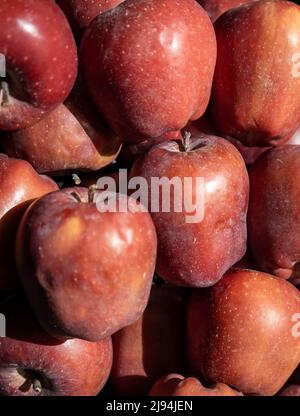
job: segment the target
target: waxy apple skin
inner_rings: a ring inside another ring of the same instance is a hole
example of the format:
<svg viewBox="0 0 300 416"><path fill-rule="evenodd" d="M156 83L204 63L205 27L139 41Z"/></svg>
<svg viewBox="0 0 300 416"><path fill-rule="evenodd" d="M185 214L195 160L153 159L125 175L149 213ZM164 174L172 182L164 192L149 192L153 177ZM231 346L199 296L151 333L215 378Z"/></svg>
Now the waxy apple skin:
<svg viewBox="0 0 300 416"><path fill-rule="evenodd" d="M111 126L124 140L134 143L162 136L169 131L182 129L190 119L198 119L204 112L208 103L216 57L216 44L214 31L209 18L200 5L193 0L143 0L139 1L129 0L121 4L116 8L97 17L89 26L85 32L81 46L81 55L87 86L98 108Z"/></svg>
<svg viewBox="0 0 300 416"><path fill-rule="evenodd" d="M163 377L155 383L151 390L149 394L151 396L243 396L243 394L236 391L226 385L222 383L218 383L208 388L204 387L199 380L194 377L185 377L179 374L174 373Z"/></svg>
<svg viewBox="0 0 300 416"><path fill-rule="evenodd" d="M111 374L111 381L114 392L121 396L142 396L148 394L154 382L160 377L172 371L185 372L187 368L186 322L185 321L187 302L190 294L188 290L166 284L153 284L148 304L143 314L138 321L113 335L113 345L114 353L113 366Z"/></svg>
<svg viewBox="0 0 300 416"><path fill-rule="evenodd" d="M299 211L300 207L299 182L300 172L300 145L290 145L272 149L263 154L254 164L250 173L250 181L251 187L248 220L249 241L251 249L257 264L263 270L274 274L282 278L299 277L298 266L300 259L300 237L299 233L300 227Z"/></svg>
<svg viewBox="0 0 300 416"><path fill-rule="evenodd" d="M64 104L60 105L37 123L27 128L14 132L9 132L0 142L6 153L10 156L25 159L39 172L51 175L61 175L76 171L96 171L112 163L117 156L121 147L121 141L100 117L93 103L83 91L83 86L74 89L71 95Z"/></svg>
<svg viewBox="0 0 300 416"><path fill-rule="evenodd" d="M132 199L128 198L130 210L126 212L99 212L95 203L88 203L88 188L69 188L50 194L34 203L26 212L19 227L16 244L16 260L19 274L30 303L40 324L51 334L60 338L74 337L94 341L100 340L137 320L143 312L148 301L155 266L157 241L155 229L149 213L145 211Z"/></svg>
<svg viewBox="0 0 300 416"><path fill-rule="evenodd" d="M3 0L0 5L1 26L0 39L0 52L5 55L7 79L10 95L6 104L0 106L0 130L16 130L34 124L46 113L65 100L71 90L75 80L77 71L77 54L75 42L67 20L58 6L51 0L38 1L34 0Z"/></svg>
<svg viewBox="0 0 300 416"><path fill-rule="evenodd" d="M175 212L172 204L170 212L155 212L151 213L157 231L158 241L158 253L156 271L159 276L170 283L178 285L197 287L203 287L215 284L232 265L242 258L246 251L247 232L246 227L246 217L248 205L249 185L248 174L242 157L235 147L225 140L218 137L204 135L198 138L192 138L186 150L181 150L179 142L172 141L154 147L136 161L130 173L130 177L143 176L150 185L152 177L160 178L165 177L171 179L175 177L184 178L193 178L193 197L195 202L198 193L199 203L203 198L204 208L204 219L195 219L195 223L188 223L186 219L187 211ZM203 193L201 188L196 188L196 178L204 178ZM151 193L148 200L151 201Z"/></svg>
<svg viewBox="0 0 300 416"><path fill-rule="evenodd" d="M14 250L15 240L18 226L25 211L33 199L40 197L43 195L58 189L57 184L52 180L46 176L38 174L27 161L10 158L6 155L0 153L0 291L5 290L12 290L18 287L18 281L16 277L16 272Z"/></svg>
<svg viewBox="0 0 300 416"><path fill-rule="evenodd" d="M201 374L208 380L214 382L222 382L246 394L263 395L273 395L280 390L299 363L300 357L300 345L299 338L295 337L293 331L294 322L292 317L300 311L300 292L289 282L264 273L250 270L235 270L226 274L215 286L201 291L195 290L190 300L187 317L188 349L189 362L191 367L197 374Z"/></svg>
<svg viewBox="0 0 300 416"><path fill-rule="evenodd" d="M300 88L299 60L298 56L300 48L300 7L294 3L286 1L271 1L255 2L230 10L221 16L215 24L218 52L216 67L212 91L211 110L219 134L226 134L237 138L244 144L250 146L270 146L284 143L294 132L300 124L300 96L298 92Z"/></svg>
<svg viewBox="0 0 300 416"><path fill-rule="evenodd" d="M0 313L4 313L6 318L6 338L0 338L0 394L6 396L93 396L100 392L107 380L111 369L112 361L112 343L110 337L96 343L86 341L78 339L72 339L65 341L60 341L52 337L43 331L37 323L28 306L19 298L13 298L10 302L0 306ZM33 378L40 382L40 391L35 391L33 387Z"/></svg>

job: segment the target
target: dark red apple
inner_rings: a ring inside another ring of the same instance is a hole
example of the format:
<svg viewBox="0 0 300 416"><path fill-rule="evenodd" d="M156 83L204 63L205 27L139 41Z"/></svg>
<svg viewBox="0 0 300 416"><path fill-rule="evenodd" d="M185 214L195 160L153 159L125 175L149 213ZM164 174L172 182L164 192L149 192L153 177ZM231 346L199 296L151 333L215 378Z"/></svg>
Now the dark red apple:
<svg viewBox="0 0 300 416"><path fill-rule="evenodd" d="M96 171L110 164L117 156L121 146L120 140L108 127L99 115L93 104L81 89L75 90L65 103L60 105L40 121L34 125L16 132L8 133L0 142L6 153L10 156L24 159L31 163L38 172L52 175L65 174L71 171Z"/></svg>
<svg viewBox="0 0 300 416"><path fill-rule="evenodd" d="M0 291L4 290L13 289L18 286L16 276L16 272L14 252L14 247L17 230L20 221L26 209L32 200L53 191L58 189L56 183L46 176L40 175L34 170L30 164L25 161L11 158L3 154L0 154L0 216Z"/></svg>
<svg viewBox="0 0 300 416"><path fill-rule="evenodd" d="M185 130L189 132L194 136L198 136L200 134L217 135L217 129L214 122L211 119L211 118L207 111L202 118L188 123L188 124L183 130L183 134ZM270 147L261 147L263 146L255 147L251 147L243 145L240 141L232 137L224 135L224 138L232 143L239 151L243 157L245 162L247 166L251 165L261 154Z"/></svg>
<svg viewBox="0 0 300 416"><path fill-rule="evenodd" d="M184 144L174 141L165 143L154 147L134 164L131 173L131 178L140 176L146 179L149 189L149 200L159 200L159 209L154 212L151 201L149 208L156 227L158 238L158 255L156 269L158 275L171 283L188 286L201 287L214 285L232 265L242 258L246 250L246 216L248 204L249 183L247 171L241 155L228 141L218 137L204 135L198 138L191 139ZM158 189L151 185L153 177L168 183ZM185 201L192 200L193 207L187 208ZM185 187L185 181L190 178L190 188ZM164 209L163 205L170 201L170 205Z"/></svg>
<svg viewBox="0 0 300 416"><path fill-rule="evenodd" d="M188 351L190 365L195 372L202 375L211 382L222 382L246 394L263 395L273 395L278 392L298 365L300 360L300 339L295 326L295 316L299 315L300 305L300 293L293 285L286 281L264 273L250 270L237 270L226 274L214 287L203 290L195 290L191 298L188 310L187 322L188 328Z"/></svg>
<svg viewBox="0 0 300 416"><path fill-rule="evenodd" d="M246 3L250 3L252 1L256 1L254 0L197 0L206 11L210 17L213 22L226 11L239 6Z"/></svg>
<svg viewBox="0 0 300 416"><path fill-rule="evenodd" d="M149 394L151 396L243 396L243 394L236 391L226 385L222 383L218 383L208 388L204 387L198 379L194 377L185 377L179 374L170 374L163 377L155 383L151 390Z"/></svg>
<svg viewBox="0 0 300 416"><path fill-rule="evenodd" d="M124 140L134 143L159 137L172 130L177 131L184 127L190 119L197 119L204 113L209 99L216 56L215 34L210 20L202 7L193 0L128 0L109 12L98 16L89 26L85 32L81 46L81 55L87 86L96 104L111 126Z"/></svg>
<svg viewBox="0 0 300 416"><path fill-rule="evenodd" d="M134 163L142 154L146 153L149 149L155 145L168 141L173 140L181 140L183 136L181 130L169 132L158 138L150 140L146 140L140 143L134 144L123 144L120 152L117 158L117 160L121 167L124 167L130 169Z"/></svg>
<svg viewBox="0 0 300 416"><path fill-rule="evenodd" d="M92 193L86 188L71 188L52 193L32 204L25 214L19 227L16 245L16 258L19 275L31 305L39 322L51 335L59 337L75 337L93 341L101 339L136 321L142 314L148 301L156 259L156 235L154 226L150 216L134 199L125 197L129 208L126 213L117 208L115 212L99 212L98 195Z"/></svg>
<svg viewBox="0 0 300 416"><path fill-rule="evenodd" d="M64 101L70 92L75 80L77 69L77 54L75 42L67 20L61 10L53 0L38 1L34 0L16 0L12 1L2 1L0 5L1 26L0 41L0 51L6 58L6 78L1 80L0 103L0 130L15 130L26 127L35 123L49 111Z"/></svg>
<svg viewBox="0 0 300 416"><path fill-rule="evenodd" d="M299 69L300 59L300 8L297 4L286 1L269 0L267 1L256 1L228 11L221 16L215 24L215 28L217 40L218 54L212 92L211 110L219 133L235 137L247 146L270 146L284 143L294 132L300 124L300 73Z"/></svg>
<svg viewBox="0 0 300 416"><path fill-rule="evenodd" d="M112 345L110 337L94 343L78 339L72 339L65 341L59 341L43 331L36 322L27 305L23 303L22 299L14 298L6 306L0 305L0 312L6 316L6 337L0 339L0 394L6 396L94 396L100 391L107 381L112 366Z"/></svg>
<svg viewBox="0 0 300 416"><path fill-rule="evenodd" d="M125 0L56 0L57 4L61 7L67 17L75 35L79 42L84 31L91 21L97 16L102 13L115 7L119 4Z"/></svg>
<svg viewBox="0 0 300 416"><path fill-rule="evenodd" d="M185 372L187 368L186 347L186 326L185 321L186 309L189 293L186 289L164 284L154 285L152 289L148 305L143 315L138 321L116 333L113 337L114 357L111 379L114 392L121 396L146 395L156 380L171 371Z"/></svg>
<svg viewBox="0 0 300 416"><path fill-rule="evenodd" d="M286 384L277 395L280 396L300 396L300 364Z"/></svg>
<svg viewBox="0 0 300 416"><path fill-rule="evenodd" d="M253 166L250 175L251 189L248 220L249 240L250 246L257 264L261 269L286 279L299 277L300 247L300 220L299 216L300 204L299 184L300 172L300 145L290 145L271 149L262 155Z"/></svg>

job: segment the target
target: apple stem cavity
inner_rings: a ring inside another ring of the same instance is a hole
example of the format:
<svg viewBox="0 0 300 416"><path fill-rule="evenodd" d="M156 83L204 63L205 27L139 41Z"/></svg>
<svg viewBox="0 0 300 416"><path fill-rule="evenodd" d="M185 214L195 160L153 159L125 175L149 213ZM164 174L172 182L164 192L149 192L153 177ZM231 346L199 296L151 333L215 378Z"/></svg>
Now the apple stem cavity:
<svg viewBox="0 0 300 416"><path fill-rule="evenodd" d="M7 81L3 79L0 84L1 85L0 102L1 107L7 107L9 103L9 88L8 83Z"/></svg>

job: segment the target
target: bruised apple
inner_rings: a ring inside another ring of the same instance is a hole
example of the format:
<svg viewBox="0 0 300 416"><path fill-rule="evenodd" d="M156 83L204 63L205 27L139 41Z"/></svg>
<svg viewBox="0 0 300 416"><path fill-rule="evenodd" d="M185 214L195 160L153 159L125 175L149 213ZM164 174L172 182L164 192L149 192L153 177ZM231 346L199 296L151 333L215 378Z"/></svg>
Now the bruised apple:
<svg viewBox="0 0 300 416"><path fill-rule="evenodd" d="M135 200L129 197L124 197L127 204L125 212L120 209L122 196L116 194L116 210L106 210L104 205L99 204L100 193L80 187L61 190L42 197L30 206L23 217L18 232L16 244L16 258L18 271L24 288L36 317L44 329L54 336L61 338L75 337L93 341L101 340L137 320L142 314L148 301L156 259L156 232L150 216Z"/></svg>
<svg viewBox="0 0 300 416"><path fill-rule="evenodd" d="M190 300L187 317L188 335L188 354L191 367L198 374L202 374L208 381L224 383L248 395L273 395L279 391L299 364L300 358L300 341L295 318L299 315L300 305L300 292L290 283L282 279L260 272L249 270L235 270L226 274L215 286L202 290L195 290Z"/></svg>
<svg viewBox="0 0 300 416"><path fill-rule="evenodd" d="M293 134L300 124L300 67L300 8L297 4L286 1L269 0L252 2L237 8L229 10L219 18L215 24L218 52L212 92L211 110L219 134L229 135L238 139L244 144L250 146L266 146L282 144Z"/></svg>

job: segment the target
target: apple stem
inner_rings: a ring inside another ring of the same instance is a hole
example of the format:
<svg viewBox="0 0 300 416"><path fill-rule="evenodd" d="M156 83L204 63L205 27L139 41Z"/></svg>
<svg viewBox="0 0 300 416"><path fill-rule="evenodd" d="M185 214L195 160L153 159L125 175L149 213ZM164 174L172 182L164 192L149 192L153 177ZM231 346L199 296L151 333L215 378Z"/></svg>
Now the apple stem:
<svg viewBox="0 0 300 416"><path fill-rule="evenodd" d="M0 84L1 86L1 95L0 97L1 107L7 107L9 103L9 87L7 81L3 80L2 79Z"/></svg>
<svg viewBox="0 0 300 416"><path fill-rule="evenodd" d="M185 151L187 152L190 148L190 140L192 135L189 131L185 131L183 137L183 146Z"/></svg>
<svg viewBox="0 0 300 416"><path fill-rule="evenodd" d="M79 176L77 174L73 174L72 177L73 182L74 180L75 185L79 185L81 184L81 180Z"/></svg>
<svg viewBox="0 0 300 416"><path fill-rule="evenodd" d="M35 393L40 394L42 391L42 386L40 380L36 379L34 379L33 382L33 391L34 389Z"/></svg>
<svg viewBox="0 0 300 416"><path fill-rule="evenodd" d="M94 184L90 186L88 192L88 202L90 203L94 203L95 191L96 193L97 188L96 184Z"/></svg>

